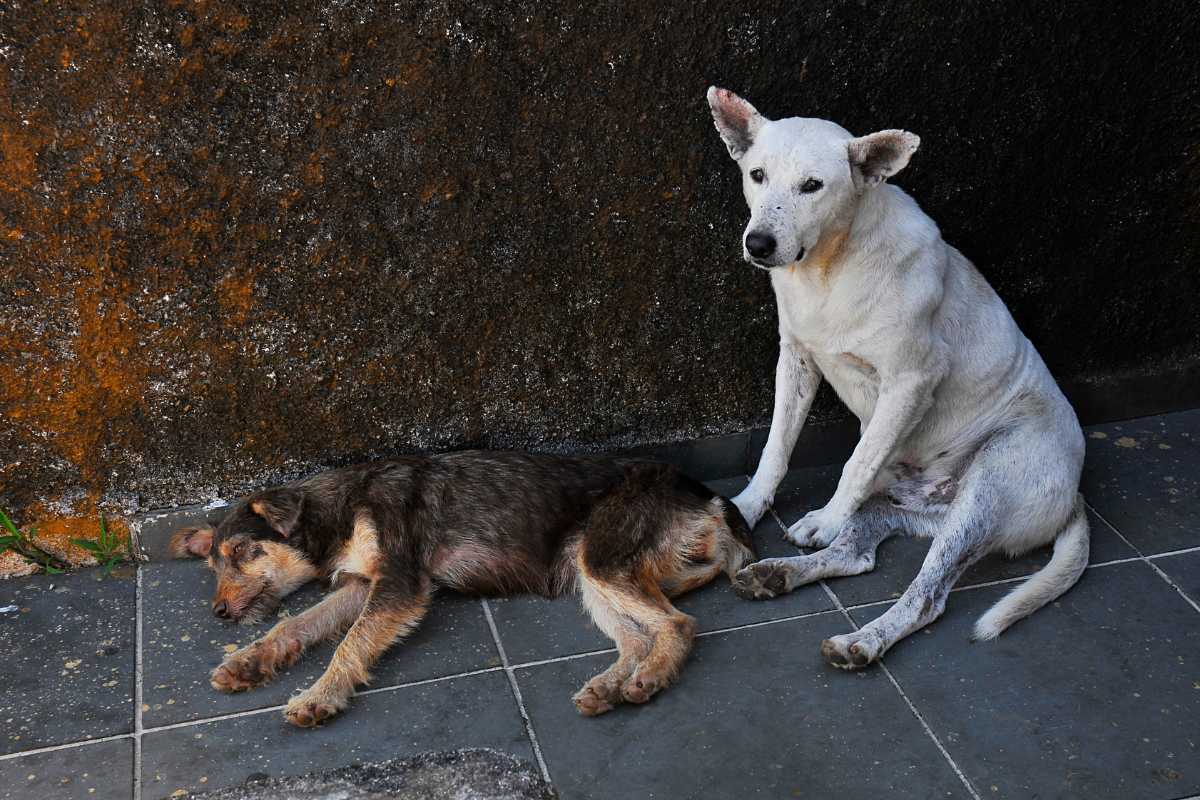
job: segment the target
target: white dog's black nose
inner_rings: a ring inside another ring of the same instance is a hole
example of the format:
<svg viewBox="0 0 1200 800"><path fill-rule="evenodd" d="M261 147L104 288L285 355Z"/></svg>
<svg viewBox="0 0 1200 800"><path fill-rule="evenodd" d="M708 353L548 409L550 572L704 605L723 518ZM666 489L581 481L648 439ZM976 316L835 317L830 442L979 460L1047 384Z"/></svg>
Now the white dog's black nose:
<svg viewBox="0 0 1200 800"><path fill-rule="evenodd" d="M770 256L775 252L776 246L776 240L769 234L756 231L746 234L745 243L746 249L753 258L766 258Z"/></svg>

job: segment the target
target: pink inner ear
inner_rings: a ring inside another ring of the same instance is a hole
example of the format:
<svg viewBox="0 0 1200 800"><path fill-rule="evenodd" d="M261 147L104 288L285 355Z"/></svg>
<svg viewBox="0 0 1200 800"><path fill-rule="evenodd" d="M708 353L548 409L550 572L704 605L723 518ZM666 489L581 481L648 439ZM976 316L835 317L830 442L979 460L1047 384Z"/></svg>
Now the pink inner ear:
<svg viewBox="0 0 1200 800"><path fill-rule="evenodd" d="M210 529L202 529L189 536L186 542L186 548L189 553L198 557L206 557L209 553L211 549L213 540L213 531Z"/></svg>
<svg viewBox="0 0 1200 800"><path fill-rule="evenodd" d="M722 115L728 125L745 130L748 126L750 119L750 109L748 104L736 94L726 89L718 89L717 95Z"/></svg>

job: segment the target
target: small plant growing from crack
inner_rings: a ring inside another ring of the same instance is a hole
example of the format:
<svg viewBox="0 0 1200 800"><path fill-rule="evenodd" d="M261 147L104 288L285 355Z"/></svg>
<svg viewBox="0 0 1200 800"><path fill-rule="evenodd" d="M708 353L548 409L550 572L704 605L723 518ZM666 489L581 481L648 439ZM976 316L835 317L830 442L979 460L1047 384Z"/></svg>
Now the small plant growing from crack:
<svg viewBox="0 0 1200 800"><path fill-rule="evenodd" d="M71 539L72 544L89 551L96 559L103 572L103 576L107 577L111 575L115 566L124 559L126 553L122 552L119 535L108 530L105 518L101 513L100 518L100 532L97 540ZM132 540L130 540L128 554L132 559Z"/></svg>
<svg viewBox="0 0 1200 800"><path fill-rule="evenodd" d="M33 538L36 529L25 531L18 529L5 512L0 509L0 554L11 550L31 564L39 567L48 574L61 574L68 568L67 563L38 546Z"/></svg>
<svg viewBox="0 0 1200 800"><path fill-rule="evenodd" d="M30 564L41 569L47 574L55 575L64 573L71 565L38 545L35 539L36 527L24 532L16 526L4 511L0 508L0 554L12 551ZM71 543L91 553L101 568L103 577L112 575L114 568L127 557L136 561L131 538L126 543L126 547L122 549L119 534L109 531L106 519L101 514L98 540L70 539Z"/></svg>

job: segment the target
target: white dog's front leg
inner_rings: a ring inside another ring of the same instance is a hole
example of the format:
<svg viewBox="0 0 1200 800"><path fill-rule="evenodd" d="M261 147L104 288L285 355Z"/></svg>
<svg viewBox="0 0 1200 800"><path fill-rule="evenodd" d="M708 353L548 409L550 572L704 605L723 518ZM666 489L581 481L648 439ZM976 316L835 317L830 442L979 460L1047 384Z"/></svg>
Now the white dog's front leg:
<svg viewBox="0 0 1200 800"><path fill-rule="evenodd" d="M789 528L786 540L803 547L826 547L833 541L846 521L868 497L879 470L890 460L899 443L909 434L931 405L937 381L926 374L908 373L886 383L881 391L874 413L852 455L846 464L834 495L825 507L810 512Z"/></svg>
<svg viewBox="0 0 1200 800"><path fill-rule="evenodd" d="M754 476L749 485L732 500L750 527L754 527L773 501L774 492L786 473L789 460L821 380L821 375L809 353L797 344L782 341L776 373L774 409L768 438Z"/></svg>

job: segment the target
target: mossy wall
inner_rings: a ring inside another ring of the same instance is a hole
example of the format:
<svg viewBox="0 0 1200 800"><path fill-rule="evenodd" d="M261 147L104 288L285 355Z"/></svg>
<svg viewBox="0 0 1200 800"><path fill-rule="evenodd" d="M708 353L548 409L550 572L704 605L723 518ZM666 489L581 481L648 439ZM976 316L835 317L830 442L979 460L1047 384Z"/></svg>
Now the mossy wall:
<svg viewBox="0 0 1200 800"><path fill-rule="evenodd" d="M768 422L776 345L774 304L765 276L740 262L738 238L746 217L734 168L712 128L703 93L712 82L740 91L769 116L827 116L858 132L901 126L921 134L923 148L900 179L995 285L1058 376L1079 383L1115 374L1173 371L1200 359L1200 57L1200 13L1194 3L865 3L853 2L529 3L210 0L23 2L0 4L0 505L26 520L92 513L97 502L122 512L234 493L268 479L377 454L470 445L609 448L750 429ZM844 414L828 396L814 410L819 421Z"/></svg>

